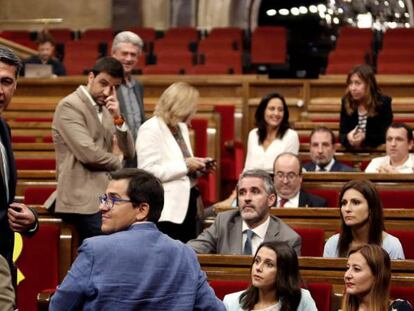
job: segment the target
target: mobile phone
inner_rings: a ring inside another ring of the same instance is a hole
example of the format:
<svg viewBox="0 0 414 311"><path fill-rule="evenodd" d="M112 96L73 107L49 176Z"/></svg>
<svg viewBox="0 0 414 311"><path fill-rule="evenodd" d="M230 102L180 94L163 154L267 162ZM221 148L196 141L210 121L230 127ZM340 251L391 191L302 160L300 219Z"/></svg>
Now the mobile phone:
<svg viewBox="0 0 414 311"><path fill-rule="evenodd" d="M216 160L214 159L210 159L205 162L206 168L210 168L215 166L216 164Z"/></svg>
<svg viewBox="0 0 414 311"><path fill-rule="evenodd" d="M10 206L13 210L17 212L21 212L22 210L22 208L17 206Z"/></svg>

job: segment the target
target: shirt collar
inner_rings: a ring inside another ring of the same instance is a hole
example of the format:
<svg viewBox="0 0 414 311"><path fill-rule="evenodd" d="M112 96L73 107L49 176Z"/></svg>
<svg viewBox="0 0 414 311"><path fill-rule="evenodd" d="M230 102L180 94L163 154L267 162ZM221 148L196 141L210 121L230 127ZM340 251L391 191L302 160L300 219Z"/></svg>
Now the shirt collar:
<svg viewBox="0 0 414 311"><path fill-rule="evenodd" d="M258 226L253 229L249 228L246 222L243 219L242 226L242 233L250 229L251 230L259 237L263 240L264 240L270 221L270 216L268 216L265 222Z"/></svg>
<svg viewBox="0 0 414 311"><path fill-rule="evenodd" d="M295 196L292 197L288 199L288 200L284 205L284 207L291 207L289 208L295 207L299 207L299 199L300 191L298 191ZM281 196L280 198L278 195L277 200L277 205L279 208L280 204Z"/></svg>
<svg viewBox="0 0 414 311"><path fill-rule="evenodd" d="M325 171L329 172L334 164L335 161L334 156L329 163L325 166L324 167ZM318 165L316 165L316 169L314 170L319 171L320 171L320 166Z"/></svg>

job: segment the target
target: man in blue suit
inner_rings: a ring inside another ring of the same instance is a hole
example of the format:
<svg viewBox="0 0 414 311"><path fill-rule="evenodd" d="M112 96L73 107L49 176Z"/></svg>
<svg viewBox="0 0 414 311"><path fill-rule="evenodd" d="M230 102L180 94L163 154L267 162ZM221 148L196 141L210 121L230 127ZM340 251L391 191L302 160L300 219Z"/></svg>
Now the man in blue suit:
<svg viewBox="0 0 414 311"><path fill-rule="evenodd" d="M206 279L205 273L201 269L194 251L179 241L172 239L158 230L155 224L159 218L164 204L164 192L160 181L151 174L140 169L126 168L119 171L113 172L105 194L100 197L100 209L102 213L102 231L110 235L92 237L85 240L79 249L78 256L67 275L52 299L49 310L181 310L225 310L221 301L216 298Z"/></svg>
<svg viewBox="0 0 414 311"><path fill-rule="evenodd" d="M337 161L334 156L335 152L335 136L331 129L324 127L318 127L312 130L310 138L310 152L311 162L307 163L303 167L305 171L338 172L355 172L355 169L342 163Z"/></svg>

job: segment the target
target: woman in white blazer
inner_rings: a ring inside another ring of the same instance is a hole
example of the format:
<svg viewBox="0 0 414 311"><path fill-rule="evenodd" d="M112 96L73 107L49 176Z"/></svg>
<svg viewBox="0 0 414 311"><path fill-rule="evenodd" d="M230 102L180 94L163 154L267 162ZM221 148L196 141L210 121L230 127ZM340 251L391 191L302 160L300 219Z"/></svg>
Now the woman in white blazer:
<svg viewBox="0 0 414 311"><path fill-rule="evenodd" d="M196 107L199 96L199 91L185 82L176 82L167 88L161 96L155 108L154 116L143 124L139 129L136 144L138 167L152 173L162 181L164 189L164 207L158 225L159 229L173 238L186 242L196 236L197 199L199 194L196 184L197 173L208 170L206 164L209 159L193 157L188 128L187 125L196 111Z"/></svg>

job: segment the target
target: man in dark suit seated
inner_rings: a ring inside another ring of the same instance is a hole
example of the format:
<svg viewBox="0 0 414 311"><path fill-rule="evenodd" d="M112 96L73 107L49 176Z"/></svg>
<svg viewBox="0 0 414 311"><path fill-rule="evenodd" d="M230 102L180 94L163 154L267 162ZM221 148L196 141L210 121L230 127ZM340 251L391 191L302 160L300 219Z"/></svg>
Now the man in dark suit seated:
<svg viewBox="0 0 414 311"><path fill-rule="evenodd" d="M102 231L109 235L90 238L85 240L79 249L78 256L64 280L52 298L49 310L179 310L183 311L202 310L220 311L225 309L221 301L216 298L214 292L208 284L205 273L201 271L197 258L193 250L179 241L172 239L158 230L156 224L161 214L164 202L164 191L160 180L142 169L126 168L111 173L111 179L104 194L100 197L100 209L102 213Z"/></svg>
<svg viewBox="0 0 414 311"><path fill-rule="evenodd" d="M275 203L276 198L271 176L263 170L250 170L242 173L238 181L237 190L238 209L222 212L218 214L213 224L205 230L195 239L191 240L187 243L198 253L229 254L238 255L242 254L251 255L255 253L258 246L264 241L268 241L273 240L283 242L287 242L300 256L301 240L300 236L280 219L270 214L270 209Z"/></svg>
<svg viewBox="0 0 414 311"><path fill-rule="evenodd" d="M302 173L302 166L299 157L292 153L281 153L276 159L274 163L274 182L277 198L276 207L323 207L327 206L327 202L324 198L305 192L301 188L303 178Z"/></svg>
<svg viewBox="0 0 414 311"><path fill-rule="evenodd" d="M331 129L324 127L318 127L312 130L310 138L310 156L312 161L305 164L303 168L307 171L328 172L354 172L357 170L336 160L334 156L335 152L335 136Z"/></svg>

